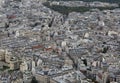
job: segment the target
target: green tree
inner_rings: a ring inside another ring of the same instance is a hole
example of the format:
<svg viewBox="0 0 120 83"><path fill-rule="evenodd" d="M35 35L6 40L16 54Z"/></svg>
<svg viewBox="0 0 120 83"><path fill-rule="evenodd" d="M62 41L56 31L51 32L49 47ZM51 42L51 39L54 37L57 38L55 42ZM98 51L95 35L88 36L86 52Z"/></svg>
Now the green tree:
<svg viewBox="0 0 120 83"><path fill-rule="evenodd" d="M31 83L38 83L38 82L35 77L33 77Z"/></svg>

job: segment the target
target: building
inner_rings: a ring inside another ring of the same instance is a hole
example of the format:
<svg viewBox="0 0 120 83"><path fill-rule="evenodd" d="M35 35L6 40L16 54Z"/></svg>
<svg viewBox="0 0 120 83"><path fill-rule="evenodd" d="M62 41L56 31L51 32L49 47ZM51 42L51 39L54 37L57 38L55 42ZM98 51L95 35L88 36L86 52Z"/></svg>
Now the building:
<svg viewBox="0 0 120 83"><path fill-rule="evenodd" d="M23 72L27 70L28 70L28 66L26 62L24 60L24 62L20 64L20 71Z"/></svg>
<svg viewBox="0 0 120 83"><path fill-rule="evenodd" d="M118 82L120 82L120 75L116 75L116 82L120 83Z"/></svg>
<svg viewBox="0 0 120 83"><path fill-rule="evenodd" d="M10 60L10 64L9 65L11 70L15 70L20 68L20 62L16 57L12 57Z"/></svg>
<svg viewBox="0 0 120 83"><path fill-rule="evenodd" d="M12 53L7 51L6 49L5 58L5 62L9 64L10 62L11 56L12 58Z"/></svg>
<svg viewBox="0 0 120 83"><path fill-rule="evenodd" d="M30 83L32 80L32 76L33 78L32 74L33 73L29 71L25 71L23 74L23 79L24 83Z"/></svg>
<svg viewBox="0 0 120 83"><path fill-rule="evenodd" d="M0 61L6 60L5 59L5 50L1 49L0 50Z"/></svg>

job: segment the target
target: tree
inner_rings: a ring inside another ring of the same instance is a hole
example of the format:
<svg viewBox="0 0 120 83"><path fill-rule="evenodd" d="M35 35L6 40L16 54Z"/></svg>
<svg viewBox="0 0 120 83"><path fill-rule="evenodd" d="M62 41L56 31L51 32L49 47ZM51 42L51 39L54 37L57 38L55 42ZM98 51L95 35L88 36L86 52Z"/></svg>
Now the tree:
<svg viewBox="0 0 120 83"><path fill-rule="evenodd" d="M35 77L33 77L31 83L38 83L38 82Z"/></svg>
<svg viewBox="0 0 120 83"><path fill-rule="evenodd" d="M102 53L107 53L108 49L110 48L108 47L104 47Z"/></svg>

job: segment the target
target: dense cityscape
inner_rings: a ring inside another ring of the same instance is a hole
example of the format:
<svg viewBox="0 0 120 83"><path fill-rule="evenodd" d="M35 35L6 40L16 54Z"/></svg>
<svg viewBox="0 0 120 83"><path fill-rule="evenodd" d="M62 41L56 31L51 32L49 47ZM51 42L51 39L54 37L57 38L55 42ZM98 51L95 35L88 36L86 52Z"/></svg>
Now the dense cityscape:
<svg viewBox="0 0 120 83"><path fill-rule="evenodd" d="M67 0L69 1L64 0L60 1L61 0L0 0L0 83L120 83L120 5L119 1L114 3L110 2L94 1L88 2L84 0L83 1Z"/></svg>

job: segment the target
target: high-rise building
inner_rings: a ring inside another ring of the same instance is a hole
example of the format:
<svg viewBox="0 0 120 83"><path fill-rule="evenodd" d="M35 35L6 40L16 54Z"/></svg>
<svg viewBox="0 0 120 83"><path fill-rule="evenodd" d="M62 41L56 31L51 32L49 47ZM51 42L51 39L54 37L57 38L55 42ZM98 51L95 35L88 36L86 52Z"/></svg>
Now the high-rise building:
<svg viewBox="0 0 120 83"><path fill-rule="evenodd" d="M24 60L24 62L20 64L20 71L24 72L24 71L28 70L28 66L26 62Z"/></svg>
<svg viewBox="0 0 120 83"><path fill-rule="evenodd" d="M0 49L0 60L5 60L5 50Z"/></svg>
<svg viewBox="0 0 120 83"><path fill-rule="evenodd" d="M118 82L120 82L120 75L116 75L116 82L120 83Z"/></svg>
<svg viewBox="0 0 120 83"><path fill-rule="evenodd" d="M5 61L6 63L10 63L10 60L12 56L12 53L10 51L9 53L7 49L5 55Z"/></svg>

